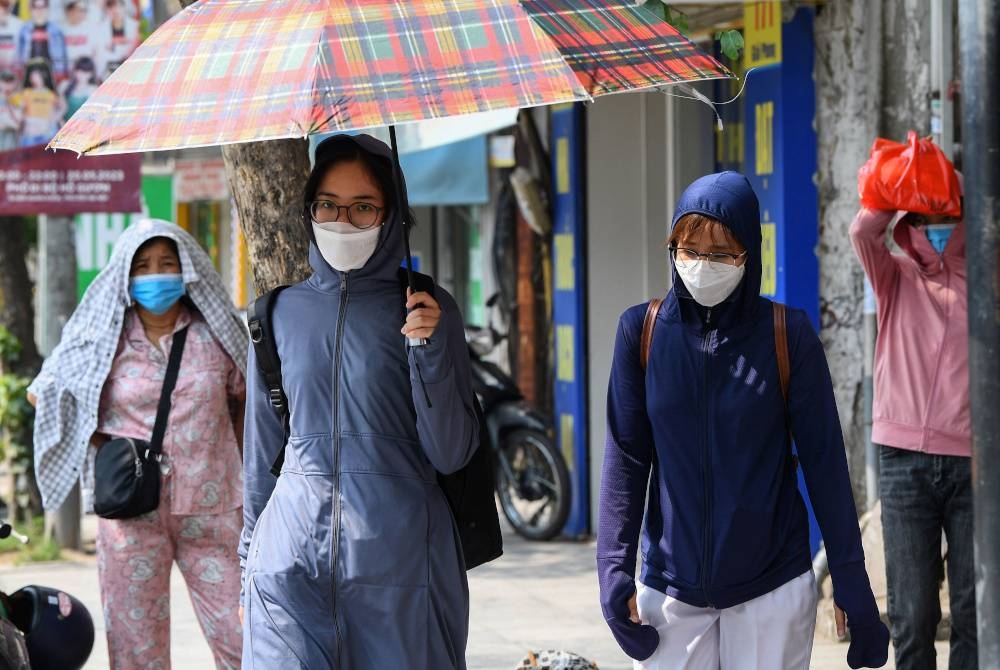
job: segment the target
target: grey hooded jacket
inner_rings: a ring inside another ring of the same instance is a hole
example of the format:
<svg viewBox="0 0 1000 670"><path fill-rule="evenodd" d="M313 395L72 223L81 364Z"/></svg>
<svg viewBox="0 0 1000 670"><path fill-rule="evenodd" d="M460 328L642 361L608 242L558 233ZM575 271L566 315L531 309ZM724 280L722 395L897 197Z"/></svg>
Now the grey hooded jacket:
<svg viewBox="0 0 1000 670"><path fill-rule="evenodd" d="M249 355L244 468L244 528L239 549L243 578L241 600L245 607L244 668L259 670L401 668L464 668L468 623L468 589L457 531L445 498L436 481L436 472L450 473L465 466L479 443L462 317L453 298L438 287L435 296L444 314L428 346L408 350L400 331L406 315L396 272L403 257L403 229L398 213L385 224L378 249L363 268L344 274L332 269L312 243L309 256L314 275L282 292L275 304L272 321L290 408L291 433L280 478L268 472L283 440L283 428L268 399L252 348ZM365 135L354 139L368 151L389 156L387 145Z"/></svg>

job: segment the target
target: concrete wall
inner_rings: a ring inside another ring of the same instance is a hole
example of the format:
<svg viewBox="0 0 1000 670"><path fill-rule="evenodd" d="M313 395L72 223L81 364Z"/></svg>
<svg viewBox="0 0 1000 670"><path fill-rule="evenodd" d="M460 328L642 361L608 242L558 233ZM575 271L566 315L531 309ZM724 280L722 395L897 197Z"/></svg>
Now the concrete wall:
<svg viewBox="0 0 1000 670"><path fill-rule="evenodd" d="M669 264L665 244L674 203L683 189L694 179L714 170L713 139L715 117L709 108L700 103L656 93L615 95L599 99L587 109L587 247L589 422L592 511L592 530L596 532L601 466L604 451L606 393L618 317L628 307L665 293L669 285Z"/></svg>

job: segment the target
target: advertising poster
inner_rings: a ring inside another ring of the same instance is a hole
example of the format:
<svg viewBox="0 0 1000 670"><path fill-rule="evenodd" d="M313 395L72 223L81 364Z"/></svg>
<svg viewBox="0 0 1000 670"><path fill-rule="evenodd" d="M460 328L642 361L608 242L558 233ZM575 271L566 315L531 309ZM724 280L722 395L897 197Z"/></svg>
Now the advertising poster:
<svg viewBox="0 0 1000 670"><path fill-rule="evenodd" d="M140 42L139 4L134 0L0 0L0 161L3 165L5 182L57 171L61 176L56 184L32 183L17 185L6 184L7 200L0 200L0 214L66 213L76 191L71 184L87 177L71 176L62 167L73 155L61 156L44 151L44 146L108 76L130 55ZM128 183L137 185L139 180L137 163L118 162L115 167L98 165L88 158L78 161L77 169L99 173L130 168L137 174L128 178ZM121 201L94 199L83 211L122 211ZM99 190L92 182L85 190ZM113 179L107 185L118 188ZM30 161L31 165L18 165Z"/></svg>

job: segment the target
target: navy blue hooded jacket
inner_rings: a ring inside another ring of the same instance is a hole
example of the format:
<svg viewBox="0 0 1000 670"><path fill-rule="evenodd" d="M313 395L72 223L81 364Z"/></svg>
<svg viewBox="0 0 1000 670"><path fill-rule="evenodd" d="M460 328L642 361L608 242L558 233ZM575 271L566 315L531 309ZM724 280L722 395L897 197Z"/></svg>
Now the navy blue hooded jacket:
<svg viewBox="0 0 1000 670"><path fill-rule="evenodd" d="M701 177L685 191L676 209L673 224L686 214L699 213L723 222L748 251L744 280L726 301L710 310L695 303L674 271L674 287L659 310L645 375L639 361L639 342L648 303L628 308L619 321L608 395L608 430L602 478L597 559L604 616L627 654L642 660L654 652L657 636L653 628L630 623L627 601L633 595L638 540L642 529L641 583L695 607L727 608L766 594L811 569L807 513L797 487L796 467L787 438L785 406L779 382L771 302L759 296L761 280L761 232L758 201L747 179L734 171ZM822 345L802 310L789 309L787 319L791 374L788 413L801 465L827 549L837 603L847 612L854 637L881 626L867 575L832 382ZM647 482L646 524L642 524Z"/></svg>

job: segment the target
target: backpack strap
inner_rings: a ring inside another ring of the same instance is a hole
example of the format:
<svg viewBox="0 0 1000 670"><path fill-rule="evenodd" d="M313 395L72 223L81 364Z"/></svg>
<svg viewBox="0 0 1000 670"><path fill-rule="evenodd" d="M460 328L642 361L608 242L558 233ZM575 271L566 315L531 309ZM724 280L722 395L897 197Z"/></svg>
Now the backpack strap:
<svg viewBox="0 0 1000 670"><path fill-rule="evenodd" d="M773 312L775 347L781 390L784 403L785 420L788 443L790 451L794 439L791 430L791 419L789 411L790 366L790 362L786 316L786 306L780 303L772 302ZM792 463L796 468L798 463L797 456L792 452Z"/></svg>
<svg viewBox="0 0 1000 670"><path fill-rule="evenodd" d="M660 298L654 298L649 303L644 320L640 345L640 362L644 372L647 366L654 329L656 324L656 320L663 300Z"/></svg>
<svg viewBox="0 0 1000 670"><path fill-rule="evenodd" d="M290 415L287 398L283 390L281 364L272 328L272 317L274 304L278 296L288 286L279 286L257 298L248 308L248 326L257 362L258 369L264 379L270 402L282 421L284 435L281 447L271 468L272 475L279 476L284 459L285 446L290 434Z"/></svg>
<svg viewBox="0 0 1000 670"><path fill-rule="evenodd" d="M775 345L782 395L787 409L789 397L790 377L790 368L785 305L778 303L773 303L773 310Z"/></svg>

